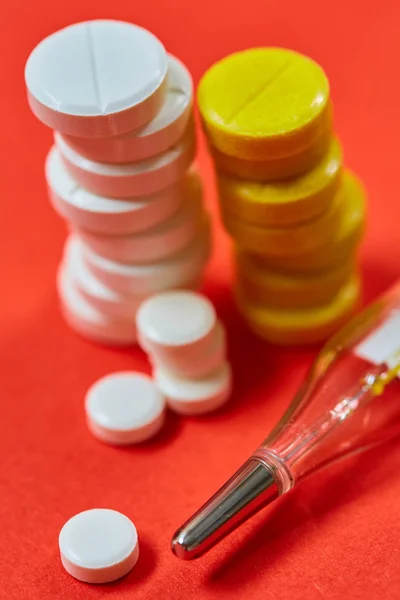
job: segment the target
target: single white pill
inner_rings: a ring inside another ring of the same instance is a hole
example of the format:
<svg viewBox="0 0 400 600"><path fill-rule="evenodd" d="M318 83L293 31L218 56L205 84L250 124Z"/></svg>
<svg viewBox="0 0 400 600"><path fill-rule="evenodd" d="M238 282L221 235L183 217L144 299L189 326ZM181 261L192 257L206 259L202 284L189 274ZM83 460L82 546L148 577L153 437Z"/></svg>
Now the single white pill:
<svg viewBox="0 0 400 600"><path fill-rule="evenodd" d="M193 187L189 189L187 197L177 212L168 219L153 228L137 234L121 236L107 236L95 234L81 229L76 229L76 235L94 252L104 257L114 261L139 264L153 262L165 259L182 251L192 242L201 230L205 217L202 202L202 190L199 180L192 179Z"/></svg>
<svg viewBox="0 0 400 600"><path fill-rule="evenodd" d="M155 295L144 301L137 312L136 320L138 335L147 348L158 355L161 361L165 355L166 360L175 354L179 356L184 355L188 361L208 350L211 341L214 337L217 324L217 317L213 304L204 296L194 292L177 290L165 292Z"/></svg>
<svg viewBox="0 0 400 600"><path fill-rule="evenodd" d="M121 294L106 286L94 276L88 268L82 257L81 246L75 242L75 238L70 236L65 243L63 260L66 273L79 292L88 303L96 310L113 319L134 321L139 305L148 297L145 295Z"/></svg>
<svg viewBox="0 0 400 600"><path fill-rule="evenodd" d="M82 247L84 259L94 275L107 286L122 293L135 294L154 294L168 289L185 288L201 278L202 272L209 257L211 248L209 223L194 242L181 253L162 261L140 265L126 264L111 261L94 253L86 246Z"/></svg>
<svg viewBox="0 0 400 600"><path fill-rule="evenodd" d="M52 34L40 42L30 55L26 64L25 75L29 103L34 114L44 123L53 129L73 136L97 138L122 134L142 126L152 120L160 110L165 99L168 62L164 47L156 37L141 27L125 22L109 20L95 20L72 25Z"/></svg>
<svg viewBox="0 0 400 600"><path fill-rule="evenodd" d="M93 139L89 138L79 138L71 136L63 136L70 147L80 154L93 161L109 163L123 163L141 160L160 154L177 143L189 126L193 126L192 119L193 85L191 76L186 67L175 57L168 55L168 69L166 97L160 111L151 122L143 127L119 136Z"/></svg>
<svg viewBox="0 0 400 600"><path fill-rule="evenodd" d="M205 377L195 379L178 377L161 367L156 370L154 374L155 380L162 394L166 397L168 406L177 413L185 415L195 415L204 414L218 409L227 401L231 393L232 384L231 379L231 368L226 362L220 369Z"/></svg>
<svg viewBox="0 0 400 600"><path fill-rule="evenodd" d="M63 265L61 265L58 271L57 280L57 286L60 299L62 313L65 320L70 327L79 334L84 337L101 344L117 346L128 346L136 343L136 328L133 320L111 318L98 310L87 301L79 291L73 281L68 274Z"/></svg>
<svg viewBox="0 0 400 600"><path fill-rule="evenodd" d="M221 368L226 361L226 338L225 329L222 323L218 321L214 334L210 339L206 347L196 354L188 354L183 345L181 356L177 353L159 352L153 348L149 353L149 358L155 369L162 368L178 377L187 378L196 378L205 377L211 373ZM148 347L141 336L138 333L138 342L144 349Z"/></svg>
<svg viewBox="0 0 400 600"><path fill-rule="evenodd" d="M118 372L102 378L89 389L85 401L85 408L88 426L91 432L102 441L110 444L123 445L138 443L147 440L158 433L165 421L165 411L166 403L164 398L150 377L143 374L132 372Z"/></svg>
<svg viewBox="0 0 400 600"><path fill-rule="evenodd" d="M158 156L141 161L121 164L102 163L92 161L75 152L58 133L55 133L54 140L66 167L72 176L80 186L96 194L113 198L126 198L141 197L159 192L175 183L184 176L193 161L195 153L194 135L188 133L174 146Z"/></svg>
<svg viewBox="0 0 400 600"><path fill-rule="evenodd" d="M59 547L62 564L68 573L80 581L99 584L114 581L130 572L138 560L139 554L139 548L137 531L131 520L121 513L114 510L97 508L82 512L74 516L65 523L59 535Z"/></svg>
<svg viewBox="0 0 400 600"><path fill-rule="evenodd" d="M175 183L155 194L132 199L117 199L100 196L92 193L79 186L66 169L57 150L54 146L47 156L45 169L50 199L54 208L58 214L78 227L101 234L114 235L121 235L135 233L151 228L173 215L181 205L193 187L200 184L198 172L190 170L186 176Z"/></svg>

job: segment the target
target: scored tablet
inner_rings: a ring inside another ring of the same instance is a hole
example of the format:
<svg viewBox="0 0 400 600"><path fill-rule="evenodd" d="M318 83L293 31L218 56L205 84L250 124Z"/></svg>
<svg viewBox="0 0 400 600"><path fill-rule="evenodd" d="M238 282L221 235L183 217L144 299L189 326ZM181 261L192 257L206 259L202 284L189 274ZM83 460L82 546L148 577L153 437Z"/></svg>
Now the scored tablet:
<svg viewBox="0 0 400 600"><path fill-rule="evenodd" d="M156 116L163 103L166 90L166 78L168 66L167 55L162 44L154 35L142 28L126 22L110 20L95 20L72 25L52 34L40 42L29 56L25 70L25 79L28 90L28 100L33 112L43 123L63 133L75 136L96 138L122 134L144 125Z"/></svg>
<svg viewBox="0 0 400 600"><path fill-rule="evenodd" d="M319 65L309 58L291 50L270 47L249 49L229 55L213 65L203 76L198 87L198 105L209 142L221 152L238 158L260 160L289 156L312 146L318 137L331 126L331 111L328 79Z"/></svg>
<svg viewBox="0 0 400 600"><path fill-rule="evenodd" d="M193 98L193 85L191 75L185 66L175 57L168 55L168 65L167 88L165 99L159 112L152 121L139 129L135 129L123 135L97 139L68 136L64 136L68 144L77 152L89 159L95 161L109 163L123 163L146 159L161 153L176 144L183 135L187 127L193 126L192 110Z"/></svg>

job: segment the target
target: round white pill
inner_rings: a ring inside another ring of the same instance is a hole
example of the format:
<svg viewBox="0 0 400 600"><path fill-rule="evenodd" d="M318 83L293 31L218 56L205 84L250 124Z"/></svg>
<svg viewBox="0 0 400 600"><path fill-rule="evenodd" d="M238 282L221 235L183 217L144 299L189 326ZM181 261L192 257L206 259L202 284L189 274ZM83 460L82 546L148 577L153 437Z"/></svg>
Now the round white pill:
<svg viewBox="0 0 400 600"><path fill-rule="evenodd" d="M188 133L174 146L158 156L141 161L121 164L102 163L92 161L75 152L58 133L55 133L54 139L66 167L72 176L80 186L96 194L109 197L124 198L140 197L159 192L175 183L184 176L193 161L195 152L194 134Z"/></svg>
<svg viewBox="0 0 400 600"><path fill-rule="evenodd" d="M204 377L215 371L220 369L226 361L226 338L225 329L222 323L218 321L214 334L205 348L197 354L192 354L188 356L187 352L182 352L181 357L177 354L159 353L154 349L149 353L150 360L156 370L159 368L164 369L169 372L178 377L187 378L197 378ZM146 345L140 335L138 335L138 341L141 346L144 342L144 349L146 349Z"/></svg>
<svg viewBox="0 0 400 600"><path fill-rule="evenodd" d="M67 275L88 304L98 311L111 318L121 320L127 320L131 322L135 320L136 313L142 301L146 299L146 295L121 294L106 286L94 276L88 268L82 257L81 247L76 241L74 237L70 236L65 243L63 261Z"/></svg>
<svg viewBox="0 0 400 600"><path fill-rule="evenodd" d="M94 275L107 286L122 293L133 294L153 294L168 289L190 287L194 282L199 280L209 256L211 244L210 239L209 223L207 222L203 230L192 244L179 254L162 261L138 265L121 263L109 260L94 253L86 246L82 247L84 259Z"/></svg>
<svg viewBox="0 0 400 600"><path fill-rule="evenodd" d="M71 25L42 40L31 53L26 64L25 77L31 109L40 120L51 128L72 136L98 138L122 134L142 126L152 120L161 108L165 97L168 62L164 47L156 37L144 29L130 23L110 20L96 20Z"/></svg>
<svg viewBox="0 0 400 600"><path fill-rule="evenodd" d="M151 228L173 215L181 205L192 187L200 184L198 172L192 170L181 180L153 195L138 197L134 199L117 199L100 196L92 193L79 186L66 169L57 150L54 146L48 154L45 168L50 200L57 213L78 227L101 234L114 235L121 235L135 233Z"/></svg>
<svg viewBox="0 0 400 600"><path fill-rule="evenodd" d="M175 214L160 224L153 228L137 234L122 236L104 236L88 232L82 229L77 230L78 237L96 253L108 259L125 263L147 263L165 259L180 252L194 240L201 228L205 217L202 204L202 191L199 179L192 179L192 189L188 189L188 194L184 202Z"/></svg>
<svg viewBox="0 0 400 600"><path fill-rule="evenodd" d="M109 375L96 382L88 391L85 401L85 408L88 426L91 432L102 441L111 444L122 445L138 443L147 440L159 432L165 420L165 400L153 381L146 375L133 372L122 372Z"/></svg>
<svg viewBox="0 0 400 600"><path fill-rule="evenodd" d="M169 291L152 296L141 305L137 313L136 320L138 334L144 345L159 356L162 361L164 355L166 359L175 354L183 355L189 360L195 355L197 356L208 348L211 340L214 336L217 323L217 318L215 310L211 302L203 295L188 291Z"/></svg>
<svg viewBox="0 0 400 600"><path fill-rule="evenodd" d="M185 415L197 415L207 413L218 409L227 401L231 393L232 384L231 379L231 368L226 362L221 368L206 377L195 379L178 377L169 372L161 367L156 370L154 375L156 383L162 394L166 397L168 406L177 413Z"/></svg>
<svg viewBox="0 0 400 600"><path fill-rule="evenodd" d="M66 522L59 535L59 546L62 564L68 573L80 581L99 584L114 581L130 572L138 560L139 554L138 536L135 526L129 518L114 510L96 508L79 513Z"/></svg>
<svg viewBox="0 0 400 600"><path fill-rule="evenodd" d="M169 54L168 61L167 90L165 99L160 111L152 121L143 127L122 135L97 139L63 136L71 148L80 154L93 161L109 163L123 163L141 160L160 154L177 143L189 126L193 126L192 119L193 86L191 77L187 69L178 59Z"/></svg>
<svg viewBox="0 0 400 600"><path fill-rule="evenodd" d="M61 305L62 313L67 324L80 335L93 341L107 345L124 346L132 345L136 343L136 328L133 320L112 318L96 309L79 291L63 265L61 265L58 272L57 279L57 284Z"/></svg>

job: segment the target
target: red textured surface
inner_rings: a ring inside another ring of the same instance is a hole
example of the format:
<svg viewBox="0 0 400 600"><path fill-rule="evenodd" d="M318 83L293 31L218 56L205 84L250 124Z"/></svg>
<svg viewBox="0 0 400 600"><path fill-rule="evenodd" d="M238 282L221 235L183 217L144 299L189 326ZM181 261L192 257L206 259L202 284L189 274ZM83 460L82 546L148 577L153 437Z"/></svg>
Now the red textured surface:
<svg viewBox="0 0 400 600"><path fill-rule="evenodd" d="M0 109L2 120L1 153L0 317L1 321L0 350L0 598L10 600L173 599L212 599L303 600L361 598L382 600L400 598L400 441L348 463L347 470L330 470L311 479L269 512L264 512L204 558L192 563L179 562L169 551L169 539L175 528L195 510L255 448L288 402L315 350L277 351L254 339L241 323L231 301L228 243L215 219L217 249L209 269L205 288L227 326L236 382L234 398L225 412L202 419L181 419L171 415L164 433L155 442L127 450L111 449L95 441L85 427L82 406L84 392L97 377L117 369L149 369L140 351L116 351L96 347L76 337L63 323L57 308L54 278L66 229L50 208L45 192L43 161L51 142L51 133L30 114L25 99L23 68L28 53L42 37L71 22L104 16L130 20L149 28L190 67L196 82L207 67L227 53L253 45L284 45L310 54L324 66L331 80L338 130L344 143L347 162L363 177L370 193L369 230L361 253L367 300L376 296L399 276L399 141L400 137L398 60L400 49L399 2L338 1L331 5L319 0L294 1L250 0L239 3L223 0L194 2L71 0L67 2L14 0L0 5ZM138 526L142 553L135 571L119 583L92 588L66 575L59 561L57 539L61 526L73 513L96 506L116 508L130 516ZM200 158L206 182L208 203L215 203L211 170L202 150Z"/></svg>

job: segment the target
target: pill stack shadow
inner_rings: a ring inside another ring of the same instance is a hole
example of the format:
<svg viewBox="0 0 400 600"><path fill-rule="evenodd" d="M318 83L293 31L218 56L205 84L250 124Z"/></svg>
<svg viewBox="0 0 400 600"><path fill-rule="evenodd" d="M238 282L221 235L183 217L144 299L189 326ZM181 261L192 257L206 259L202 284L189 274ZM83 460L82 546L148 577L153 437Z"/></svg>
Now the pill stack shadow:
<svg viewBox="0 0 400 600"><path fill-rule="evenodd" d="M88 338L105 343L121 345L134 343L136 339L135 316L139 304L150 295L168 289L198 287L210 250L210 223L203 206L201 180L191 165L195 154L195 136L192 111L193 93L191 76L183 64L167 53L157 38L149 32L129 23L102 20L80 23L66 28L44 39L33 51L28 59L25 72L29 103L34 114L45 124L55 130L54 144L47 157L45 169L50 199L55 209L68 223L70 229L58 275L58 288L64 317L71 327Z"/></svg>
<svg viewBox="0 0 400 600"><path fill-rule="evenodd" d="M153 367L153 376L156 384L172 410L182 415L197 415L216 410L226 403L231 393L232 385L231 369L226 357L226 334L224 324L218 319L212 303L204 296L188 291L169 291L154 296L143 302L137 313L137 323L138 341L142 348L148 355Z"/></svg>
<svg viewBox="0 0 400 600"><path fill-rule="evenodd" d="M360 293L360 281L356 264L356 253L365 224L365 193L357 177L343 166L341 145L333 133L332 105L327 77L321 68L312 60L295 52L273 47L239 52L218 62L207 71L199 84L198 103L204 129L217 172L217 181L222 219L235 244L235 263L236 269L235 296L240 310L251 328L259 335L274 343L301 344L320 341L330 336L350 315L357 303Z"/></svg>

